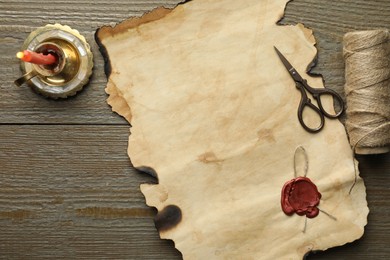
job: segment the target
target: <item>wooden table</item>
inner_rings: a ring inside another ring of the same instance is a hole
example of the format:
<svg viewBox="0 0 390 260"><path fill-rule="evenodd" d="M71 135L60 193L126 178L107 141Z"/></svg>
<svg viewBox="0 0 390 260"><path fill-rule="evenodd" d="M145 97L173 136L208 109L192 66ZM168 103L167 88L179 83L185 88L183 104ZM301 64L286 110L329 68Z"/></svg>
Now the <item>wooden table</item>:
<svg viewBox="0 0 390 260"><path fill-rule="evenodd" d="M173 7L179 0L54 0L46 3L36 0L0 0L0 94L0 259L53 259L57 258L78 259L180 259L181 255L174 247L172 241L160 240L152 219L156 212L146 206L139 188L141 182L154 182L152 178L139 174L132 168L126 153L129 126L125 120L114 113L106 103L104 64L94 39L94 32L100 26L119 22L130 16L137 16L158 6ZM26 87L17 88L12 82L21 75L15 55L30 31L46 24L55 22L68 25L80 31L91 44L95 58L94 74L87 89L71 99L54 101L43 98ZM288 4L282 23L287 24L301 22L313 29L318 42L319 53L318 66L312 71L323 74L327 86L342 92L344 80L344 66L342 56L342 36L346 31L367 29L388 26L390 22L390 0L343 0L335 1L295 0ZM364 237L360 240L345 246L309 255L307 259L390 259L390 153L385 155L359 156L361 175L366 182L370 210L369 221Z"/></svg>

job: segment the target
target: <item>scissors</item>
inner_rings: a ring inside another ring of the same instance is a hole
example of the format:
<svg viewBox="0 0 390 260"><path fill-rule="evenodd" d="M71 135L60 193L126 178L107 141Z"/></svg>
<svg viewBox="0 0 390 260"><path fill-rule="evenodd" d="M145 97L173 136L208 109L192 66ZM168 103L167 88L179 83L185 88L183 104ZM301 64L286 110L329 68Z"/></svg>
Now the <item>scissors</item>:
<svg viewBox="0 0 390 260"><path fill-rule="evenodd" d="M325 121L325 117L332 119L337 118L341 115L344 110L344 103L340 95L334 91L330 89L322 88L313 88L308 84L306 79L302 78L300 74L296 70L289 62L280 52L274 45L274 47L277 53L282 62L295 82L296 83L296 87L301 93L301 98L300 103L298 109L298 118L300 123L305 130L309 132L314 133L319 132L324 126ZM319 126L312 128L307 126L303 119L303 109L308 107L318 114L321 122L320 122ZM332 113L328 113L323 107L321 100L321 95L329 95L340 104L340 111L334 114ZM318 107L314 105L309 97L307 96L306 91L310 93L315 100L317 101Z"/></svg>

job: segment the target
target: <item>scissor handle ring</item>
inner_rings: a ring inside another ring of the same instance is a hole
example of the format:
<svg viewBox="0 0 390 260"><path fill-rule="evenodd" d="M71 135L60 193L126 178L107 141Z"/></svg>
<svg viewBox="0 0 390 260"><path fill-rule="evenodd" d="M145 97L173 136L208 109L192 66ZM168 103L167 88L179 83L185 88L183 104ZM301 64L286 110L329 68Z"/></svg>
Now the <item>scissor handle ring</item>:
<svg viewBox="0 0 390 260"><path fill-rule="evenodd" d="M324 126L325 120L324 116L321 111L321 110L311 103L311 101L308 97L307 99L301 99L301 101L298 110L298 118L301 125L305 130L311 133L316 133L320 131ZM318 127L314 128L309 128L311 127L307 126L303 119L303 113L304 109L306 106L310 107L313 111L317 113L320 119L320 123Z"/></svg>
<svg viewBox="0 0 390 260"><path fill-rule="evenodd" d="M325 117L332 118L336 118L340 116L343 113L344 109L344 103L341 97L338 93L331 89L313 89L312 87L312 97L316 99L319 109L323 114ZM333 97L333 103L336 99L340 106L340 110L335 114L331 114L327 112L324 108L322 104L321 97L321 95L329 95Z"/></svg>

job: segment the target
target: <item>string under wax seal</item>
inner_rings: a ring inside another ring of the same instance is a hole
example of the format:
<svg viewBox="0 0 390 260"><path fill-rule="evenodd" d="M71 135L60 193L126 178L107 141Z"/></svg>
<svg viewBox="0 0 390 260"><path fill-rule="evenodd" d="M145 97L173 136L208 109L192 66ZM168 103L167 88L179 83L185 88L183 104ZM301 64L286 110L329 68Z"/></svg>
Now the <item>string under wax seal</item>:
<svg viewBox="0 0 390 260"><path fill-rule="evenodd" d="M346 127L349 137L351 146L356 154L376 154L390 152L390 35L388 30L382 30L360 31L347 33L344 38L345 80L346 78L345 91L347 104L346 115L347 113Z"/></svg>
<svg viewBox="0 0 390 260"><path fill-rule="evenodd" d="M24 50L25 51L18 52L15 56L25 62L28 62L39 65L52 65L56 63L56 58L54 55L50 54L45 55L45 54L33 52L32 51Z"/></svg>

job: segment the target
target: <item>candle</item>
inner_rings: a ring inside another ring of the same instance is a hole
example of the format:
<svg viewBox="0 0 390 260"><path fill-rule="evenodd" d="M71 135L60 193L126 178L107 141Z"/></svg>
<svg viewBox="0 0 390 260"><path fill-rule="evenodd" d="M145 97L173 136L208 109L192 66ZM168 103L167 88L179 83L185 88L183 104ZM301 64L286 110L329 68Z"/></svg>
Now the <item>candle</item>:
<svg viewBox="0 0 390 260"><path fill-rule="evenodd" d="M23 61L32 63L40 65L51 65L55 63L56 63L56 58L54 55L50 54L45 55L41 53L31 52L33 51L24 50L26 51L19 52L16 54L17 58L21 59Z"/></svg>

